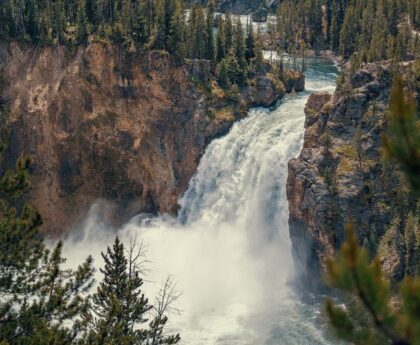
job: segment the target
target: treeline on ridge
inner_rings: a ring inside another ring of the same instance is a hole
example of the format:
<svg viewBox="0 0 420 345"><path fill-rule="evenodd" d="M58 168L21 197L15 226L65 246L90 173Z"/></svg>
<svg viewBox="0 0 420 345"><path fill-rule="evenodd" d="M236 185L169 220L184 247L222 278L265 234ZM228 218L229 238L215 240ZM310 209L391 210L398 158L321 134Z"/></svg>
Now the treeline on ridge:
<svg viewBox="0 0 420 345"><path fill-rule="evenodd" d="M281 49L292 50L302 44L313 49L329 49L345 58L349 58L356 52L355 58L360 62L369 62L390 59L402 60L417 58L420 53L420 0L414 0L304 0L300 1L286 0L280 4L277 11L276 33L276 39Z"/></svg>
<svg viewBox="0 0 420 345"><path fill-rule="evenodd" d="M220 85L225 86L230 83L241 86L245 84L248 72L260 70L263 62L261 45L258 33L253 30L252 21L245 31L238 18L234 19L229 13L224 16L215 16L215 6L213 2L204 7L197 4L188 10L182 0L111 0L107 1L97 0L71 0L37 1L5 0L0 6L0 39L15 40L40 45L50 45L59 44L76 45L86 43L89 37L108 40L123 47L126 53L151 50L164 50L173 56L179 62L185 58L192 59L206 59L211 61L212 72L219 75Z"/></svg>

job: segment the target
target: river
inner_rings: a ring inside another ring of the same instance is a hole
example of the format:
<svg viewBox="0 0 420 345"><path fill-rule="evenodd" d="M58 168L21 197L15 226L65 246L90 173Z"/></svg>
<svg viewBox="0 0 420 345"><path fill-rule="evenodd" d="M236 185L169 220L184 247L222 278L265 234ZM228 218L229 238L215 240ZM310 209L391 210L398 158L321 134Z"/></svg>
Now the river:
<svg viewBox="0 0 420 345"><path fill-rule="evenodd" d="M293 273L293 266L288 226L288 206L286 196L287 162L298 155L302 146L304 129L304 106L310 94L315 91L334 91L337 70L332 61L314 58L309 60L306 76L306 91L293 95L288 95L274 109L252 108L246 118L234 124L228 134L211 142L201 160L197 171L191 180L188 189L180 201L180 210L178 219L169 216L151 217L142 214L134 218L119 231L120 238L127 241L134 236L145 242L150 269L145 286L148 294L154 294L168 274L172 274L182 294L177 303L182 312L178 315L171 315L170 327L180 332L182 337L182 344L193 345L307 345L330 344L326 338L322 319L317 301L302 302L295 294L291 280ZM97 262L101 262L99 253L112 239L109 229L96 218L95 205L83 226L84 236L64 251L70 262L78 261L87 254L93 252Z"/></svg>

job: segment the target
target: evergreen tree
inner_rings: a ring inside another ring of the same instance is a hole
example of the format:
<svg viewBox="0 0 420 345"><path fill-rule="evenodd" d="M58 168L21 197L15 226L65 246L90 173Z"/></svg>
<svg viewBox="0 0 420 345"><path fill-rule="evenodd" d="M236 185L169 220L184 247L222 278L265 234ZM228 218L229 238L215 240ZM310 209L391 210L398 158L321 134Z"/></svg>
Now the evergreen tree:
<svg viewBox="0 0 420 345"><path fill-rule="evenodd" d="M255 41L253 29L253 24L251 19L250 21L247 28L246 48L246 50L245 57L248 62L248 63L256 56L255 51Z"/></svg>
<svg viewBox="0 0 420 345"><path fill-rule="evenodd" d="M117 236L111 249L109 246L106 253L101 253L106 265L100 271L104 276L96 292L93 296L93 314L86 315L86 320L89 325L86 336L88 344L110 344L133 345L141 344L150 345L176 344L181 340L179 335L166 334L164 330L168 320L166 315L169 311L170 305L177 298L170 284L165 291L163 299L158 296L157 301L160 305L157 313L151 313L156 307L149 304L148 300L142 292L143 280L140 276L144 268L139 260L143 257L142 249L135 241L127 251ZM148 321L149 316L153 317L148 327L140 328Z"/></svg>
<svg viewBox="0 0 420 345"><path fill-rule="evenodd" d="M166 50L166 42L167 38L166 33L165 10L165 0L156 0L156 12L153 36L151 40L152 44L151 44L154 49Z"/></svg>
<svg viewBox="0 0 420 345"><path fill-rule="evenodd" d="M207 47L206 58L211 61L214 61L216 57L215 50L215 42L214 38L213 25L215 8L214 1L210 0L207 7L206 21L207 29Z"/></svg>
<svg viewBox="0 0 420 345"><path fill-rule="evenodd" d="M174 0L173 8L174 8L171 21L171 28L170 35L168 43L168 51L176 57L178 58L182 58L186 56L185 31L184 7L181 0Z"/></svg>
<svg viewBox="0 0 420 345"><path fill-rule="evenodd" d="M369 60L374 61L383 60L386 56L386 41L387 33L386 29L387 27L386 18L384 14L383 4L381 0L378 4L375 16L375 23L370 44Z"/></svg>
<svg viewBox="0 0 420 345"><path fill-rule="evenodd" d="M356 20L355 17L355 13L354 9L351 5L347 10L344 19L343 23L341 27L340 35L339 48L340 55L345 57L349 57L353 53L355 49L355 41L357 29L355 25Z"/></svg>
<svg viewBox="0 0 420 345"><path fill-rule="evenodd" d="M415 194L420 194L420 135L417 126L417 119L415 101L413 97L409 91L404 89L404 84L400 76L396 76L393 87L391 91L390 108L388 115L388 132L383 136L384 150L386 157L398 162L405 173L411 185L412 189Z"/></svg>
<svg viewBox="0 0 420 345"><path fill-rule="evenodd" d="M77 13L77 24L76 22L77 30L77 37L76 37L78 42L83 42L87 39L88 31L88 22L86 12L86 4L85 0L78 0Z"/></svg>
<svg viewBox="0 0 420 345"><path fill-rule="evenodd" d="M233 55L231 55L227 58L226 62L227 66L227 76L229 81L233 84L235 84L239 86L243 86L245 85L246 77L244 69L241 66L238 62L237 58Z"/></svg>
<svg viewBox="0 0 420 345"><path fill-rule="evenodd" d="M24 191L28 186L28 168L30 163L28 159L22 158L17 161L16 171L7 171L0 179L0 240L1 245L0 256L0 338L3 343L35 345L40 344L70 344L81 328L80 315L88 309L87 301L82 296L90 287L92 283L91 278L93 273L92 259L88 258L77 270L63 269L62 242L58 243L51 251L47 249L39 235L39 230L42 223L40 214L32 207L23 203L21 199Z"/></svg>
<svg viewBox="0 0 420 345"><path fill-rule="evenodd" d="M143 281L139 274L138 270L130 268L124 252L124 247L117 236L112 248L108 247L106 254L102 253L105 264L104 268L100 270L104 277L93 297L93 309L95 316L90 316L92 325L92 329L88 337L90 344L122 344L126 345L135 344L140 344L146 340L149 332L145 329L140 329L137 327L148 321L146 314L151 308L148 303L148 300L142 292Z"/></svg>
<svg viewBox="0 0 420 345"><path fill-rule="evenodd" d="M255 43L255 58L256 70L259 74L263 69L264 62L263 49L262 42L259 30L258 29Z"/></svg>
<svg viewBox="0 0 420 345"><path fill-rule="evenodd" d="M225 25L225 42L226 46L225 47L225 51L226 55L229 55L232 50L233 46L233 41L234 33L233 28L232 17L230 12L228 12L227 14L226 12Z"/></svg>
<svg viewBox="0 0 420 345"><path fill-rule="evenodd" d="M36 43L39 38L38 18L39 14L38 11L38 7L35 1L33 0L28 2L28 27L27 31L28 33Z"/></svg>
<svg viewBox="0 0 420 345"><path fill-rule="evenodd" d="M235 28L235 54L236 60L243 74L247 73L246 72L247 66L247 62L245 56L246 51L245 44L244 35L239 17L238 17Z"/></svg>
<svg viewBox="0 0 420 345"><path fill-rule="evenodd" d="M325 15L326 25L325 29L326 33L326 41L329 42L331 41L331 27L332 5L332 0L326 0L325 9Z"/></svg>
<svg viewBox="0 0 420 345"><path fill-rule="evenodd" d="M220 63L219 64L218 71L219 69L218 78L218 84L224 88L228 86L230 82L229 79L228 74L228 70L227 63L226 59L222 59Z"/></svg>
<svg viewBox="0 0 420 345"><path fill-rule="evenodd" d="M219 62L223 59L224 59L226 55L225 46L226 48L225 37L224 20L220 15L218 23L217 42L217 62Z"/></svg>
<svg viewBox="0 0 420 345"><path fill-rule="evenodd" d="M399 299L401 303L401 308L391 307L391 297L389 281L383 275L380 263L377 259L370 263L366 250L360 247L351 226L349 226L347 239L343 244L336 258L327 260L327 281L331 286L340 290L348 296L344 307L336 305L330 298L326 300L326 309L330 324L338 337L357 345L403 344L407 345L417 344L420 338L420 319L419 315L420 305L420 279L406 277L399 287Z"/></svg>

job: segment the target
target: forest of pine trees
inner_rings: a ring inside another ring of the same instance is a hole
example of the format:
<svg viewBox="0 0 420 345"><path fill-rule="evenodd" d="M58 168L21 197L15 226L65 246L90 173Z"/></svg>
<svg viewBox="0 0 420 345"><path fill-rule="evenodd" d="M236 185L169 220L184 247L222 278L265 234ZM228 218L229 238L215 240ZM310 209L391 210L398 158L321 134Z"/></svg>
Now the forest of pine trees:
<svg viewBox="0 0 420 345"><path fill-rule="evenodd" d="M155 49L168 51L179 63L186 59L206 59L211 61L212 73L218 77L219 84L224 87L230 84L245 85L248 78L248 73L258 71L262 65L263 38L250 21L245 29L238 19L228 13L222 16L216 15L216 3L211 0L204 6L197 3L187 8L183 0L50 0L46 1L28 0L4 0L0 5L0 39L15 40L40 45L65 44L85 44L89 38L108 40L123 47L125 52L132 53ZM299 1L287 0L280 3L277 10L277 25L270 28L274 45L278 50L300 55L307 49L330 49L345 58L351 59L355 66L363 62L391 59L399 60L410 59L420 55L420 0L305 0Z"/></svg>
<svg viewBox="0 0 420 345"><path fill-rule="evenodd" d="M5 0L0 6L0 39L15 40L40 45L67 44L85 44L89 37L108 40L123 47L126 52L131 53L153 49L166 51L179 61L185 58L192 59L206 59L211 61L213 74L220 75L221 85L225 86L232 83L242 86L246 83L248 69L254 62L256 56L263 56L257 50L263 47L258 43L259 35L253 31L252 26L245 33L239 21L234 20L230 14L215 17L215 5L211 0L207 6L193 5L188 11L183 0L71 0L39 1ZM262 64L261 58L256 62Z"/></svg>
<svg viewBox="0 0 420 345"><path fill-rule="evenodd" d="M368 62L389 59L401 60L420 56L420 0L340 0L336 1L328 0L312 0L294 1L288 0L281 3L277 11L277 36L280 47L287 51L293 51L301 45L315 49L330 49L345 58L350 58L353 53L357 53L354 59L360 62Z"/></svg>

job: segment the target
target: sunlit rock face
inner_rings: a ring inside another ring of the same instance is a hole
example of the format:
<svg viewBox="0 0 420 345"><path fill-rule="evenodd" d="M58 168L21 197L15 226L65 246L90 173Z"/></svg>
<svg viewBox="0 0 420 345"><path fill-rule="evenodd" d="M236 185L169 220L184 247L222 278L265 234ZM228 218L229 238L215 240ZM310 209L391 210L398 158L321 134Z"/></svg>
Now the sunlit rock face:
<svg viewBox="0 0 420 345"><path fill-rule="evenodd" d="M101 221L101 205L94 205L81 231L72 232L65 244L65 256L74 264L90 253L95 259L95 263L102 262L101 251L114 240L116 231L124 244L136 237L144 242L150 267L144 287L147 296L153 296L162 281L171 273L177 281L177 289L183 292L178 302L182 313L171 316L169 327L180 331L183 344L229 345L272 344L331 345L317 319L319 306L303 304L296 296L294 286L290 281L293 268L287 222L288 214L286 194L286 183L289 159L296 156L301 148L305 120L304 107L310 93L318 89L333 91L337 70L329 60L309 59L306 75L307 91L288 96L274 108L252 108L245 118L236 122L225 136L212 140L201 158L196 173L191 179L187 190L180 199L179 217L140 214L118 229L111 229Z"/></svg>
<svg viewBox="0 0 420 345"><path fill-rule="evenodd" d="M32 186L30 193L30 201L37 205L43 215L46 226L50 232L63 232L85 215L90 205L97 199L104 199L116 203L115 221L120 216L126 218L143 211L150 212L174 212L177 207L177 199L186 188L189 180L195 171L206 144L214 137L227 131L236 117L208 117L207 108L208 97L192 83L189 68L177 66L167 54L156 52L133 58L126 57L118 48L102 43L92 43L85 47L70 49L62 47L25 47L14 44L1 46L1 56L3 75L6 82L4 94L8 99L8 126L10 137L6 160L12 162L17 155L28 154L33 157Z"/></svg>
<svg viewBox="0 0 420 345"><path fill-rule="evenodd" d="M386 114L392 82L390 67L383 63L367 65L332 95L321 93L311 95L305 109L306 120L305 125L304 145L299 157L290 161L287 187L290 213L289 222L294 256L304 283L318 285L324 269L325 257L333 254L345 237L345 223L353 223L361 244L368 248L372 255L376 254L382 238L395 217L415 207L415 203L407 193L406 184L397 167L393 164L385 164L381 155L381 136L386 127ZM384 268L392 266L391 278L397 280L401 278L406 268L402 258L388 258L382 258ZM389 256L402 251L397 248L389 251ZM398 232L402 232L404 224L400 223ZM399 263L391 265L386 263L390 261Z"/></svg>
<svg viewBox="0 0 420 345"><path fill-rule="evenodd" d="M283 85L277 81L249 90L244 94L238 94L235 107L210 74L210 62L205 60L194 60L179 64L164 51L154 51L147 53L127 54L120 48L104 42L91 42L85 47L44 47L4 44L0 47L0 68L3 76L2 97L7 100L7 120L2 122L2 128L7 135L8 149L5 155L6 165L20 155L31 155L33 159L32 184L28 199L42 212L46 232L61 234L85 216L90 205L98 199L103 199L110 203L112 221L119 223L141 212L164 213L176 213L178 206L177 200L185 190L208 143L214 138L226 133L234 121L244 116L251 104L272 105L283 96Z"/></svg>

